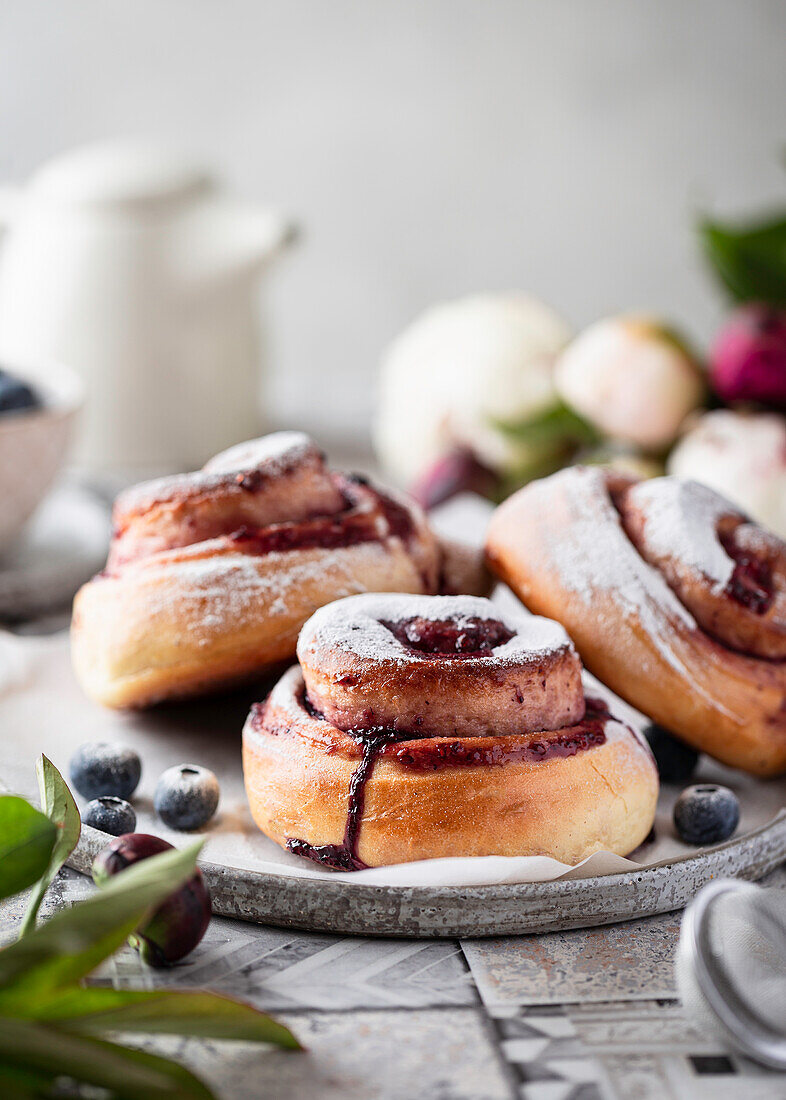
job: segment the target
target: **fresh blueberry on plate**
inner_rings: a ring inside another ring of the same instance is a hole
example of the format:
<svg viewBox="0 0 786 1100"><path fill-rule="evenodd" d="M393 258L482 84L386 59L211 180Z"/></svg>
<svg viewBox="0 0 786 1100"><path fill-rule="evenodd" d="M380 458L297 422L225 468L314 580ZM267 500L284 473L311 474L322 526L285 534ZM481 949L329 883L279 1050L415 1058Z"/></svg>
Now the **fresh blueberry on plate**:
<svg viewBox="0 0 786 1100"><path fill-rule="evenodd" d="M114 836L119 836L133 832L136 825L136 814L131 805L123 799L112 796L103 796L89 802L82 815L83 823L96 829Z"/></svg>
<svg viewBox="0 0 786 1100"><path fill-rule="evenodd" d="M673 813L674 823L679 836L686 843L703 846L722 842L733 834L739 822L739 801L734 792L723 786L711 784L700 784L686 788L676 801Z"/></svg>
<svg viewBox="0 0 786 1100"><path fill-rule="evenodd" d="M174 829L186 831L200 828L214 815L219 801L219 784L213 772L201 766L190 764L182 764L169 769L162 774L158 782L154 797L154 805L157 813L164 823Z"/></svg>
<svg viewBox="0 0 786 1100"><path fill-rule="evenodd" d="M119 745L99 742L82 744L70 760L69 771L72 784L84 798L91 800L104 796L113 796L117 798L128 800L137 788L141 774L141 760L133 749Z"/></svg>
<svg viewBox="0 0 786 1100"><path fill-rule="evenodd" d="M0 414L21 412L39 408L42 403L40 397L30 385L15 376L0 368Z"/></svg>
<svg viewBox="0 0 786 1100"><path fill-rule="evenodd" d="M662 726L651 724L644 732L656 762L661 781L665 783L684 784L690 779L698 762L699 754L696 750L678 739Z"/></svg>

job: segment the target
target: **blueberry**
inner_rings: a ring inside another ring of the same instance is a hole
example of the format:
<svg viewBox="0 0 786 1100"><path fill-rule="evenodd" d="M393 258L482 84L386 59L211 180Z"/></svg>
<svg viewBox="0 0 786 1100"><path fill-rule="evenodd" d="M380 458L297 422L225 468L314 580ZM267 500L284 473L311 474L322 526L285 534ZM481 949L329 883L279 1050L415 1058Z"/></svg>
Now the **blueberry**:
<svg viewBox="0 0 786 1100"><path fill-rule="evenodd" d="M103 796L89 802L82 815L83 823L101 831L117 837L127 833L132 833L136 825L136 814L128 802L114 796Z"/></svg>
<svg viewBox="0 0 786 1100"><path fill-rule="evenodd" d="M219 801L219 785L213 772L197 765L184 764L169 769L163 773L158 782L154 797L155 809L165 824L174 829L191 830L201 827L214 815Z"/></svg>
<svg viewBox="0 0 786 1100"><path fill-rule="evenodd" d="M210 894L199 868L185 883L159 906L148 922L130 938L145 962L154 966L168 966L186 956L203 938L211 917ZM172 845L160 838L147 834L132 833L115 839L97 855L92 868L93 880L99 885L138 861L172 849Z"/></svg>
<svg viewBox="0 0 786 1100"><path fill-rule="evenodd" d="M38 408L42 405L40 397L31 386L0 368L0 414L21 412Z"/></svg>
<svg viewBox="0 0 786 1100"><path fill-rule="evenodd" d="M656 762L661 781L665 783L682 784L690 779L698 762L699 754L696 750L676 738L666 729L656 724L652 724L646 728L644 732Z"/></svg>
<svg viewBox="0 0 786 1100"><path fill-rule="evenodd" d="M103 796L113 796L126 800L130 798L139 783L141 772L141 763L138 754L129 748L109 743L86 743L81 746L72 757L69 766L71 782L82 796L90 800Z"/></svg>
<svg viewBox="0 0 786 1100"><path fill-rule="evenodd" d="M690 844L703 845L719 843L733 834L739 822L739 802L737 796L728 788L712 784L701 784L686 788L676 801L673 814L675 827L681 839Z"/></svg>

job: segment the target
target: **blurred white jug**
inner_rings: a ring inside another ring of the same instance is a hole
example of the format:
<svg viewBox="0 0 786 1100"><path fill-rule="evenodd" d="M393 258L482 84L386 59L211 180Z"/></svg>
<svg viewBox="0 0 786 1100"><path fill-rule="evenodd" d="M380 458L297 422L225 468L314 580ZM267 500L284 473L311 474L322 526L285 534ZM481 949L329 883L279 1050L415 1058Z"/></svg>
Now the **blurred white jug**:
<svg viewBox="0 0 786 1100"><path fill-rule="evenodd" d="M291 223L272 212L224 195L211 175L171 152L153 146L124 142L87 147L64 154L39 170L25 189L0 191L0 222L5 230L0 248L0 361L51 360L69 363L85 377L87 400L77 447L76 462L90 471L152 471L192 467L231 443L257 435L260 427L259 374L262 351L257 283L269 262L294 236Z"/></svg>

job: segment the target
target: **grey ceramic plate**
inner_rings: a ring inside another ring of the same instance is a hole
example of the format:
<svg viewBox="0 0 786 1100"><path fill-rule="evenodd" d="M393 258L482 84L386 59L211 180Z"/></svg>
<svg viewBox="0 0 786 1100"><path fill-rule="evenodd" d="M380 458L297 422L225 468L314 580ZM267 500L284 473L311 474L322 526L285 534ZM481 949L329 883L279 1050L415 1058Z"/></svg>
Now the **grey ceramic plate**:
<svg viewBox="0 0 786 1100"><path fill-rule="evenodd" d="M692 855L638 871L585 879L528 884L463 887L413 887L352 884L229 868L210 863L201 863L212 893L214 913L249 921L323 932L410 937L475 937L544 932L608 924L682 908L706 882L728 875L755 881L786 860L786 811L782 811L772 822L735 839ZM73 867L88 874L93 857L106 842L106 835L84 826L82 838L69 863Z"/></svg>

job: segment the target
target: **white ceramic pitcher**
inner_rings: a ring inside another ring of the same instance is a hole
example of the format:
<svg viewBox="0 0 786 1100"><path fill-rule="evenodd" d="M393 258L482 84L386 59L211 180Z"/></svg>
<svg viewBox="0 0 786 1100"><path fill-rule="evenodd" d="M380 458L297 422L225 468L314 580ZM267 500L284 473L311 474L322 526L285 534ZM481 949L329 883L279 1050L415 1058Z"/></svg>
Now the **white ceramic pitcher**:
<svg viewBox="0 0 786 1100"><path fill-rule="evenodd" d="M259 377L262 348L257 280L272 259L293 236L293 225L275 213L224 195L211 175L168 151L134 142L86 147L63 155L40 169L26 188L0 192L0 220L5 230L0 248L0 362L49 360L68 363L81 373L87 385L87 401L77 448L77 463L91 471L138 472L192 467L227 445L257 434L260 428Z"/></svg>

